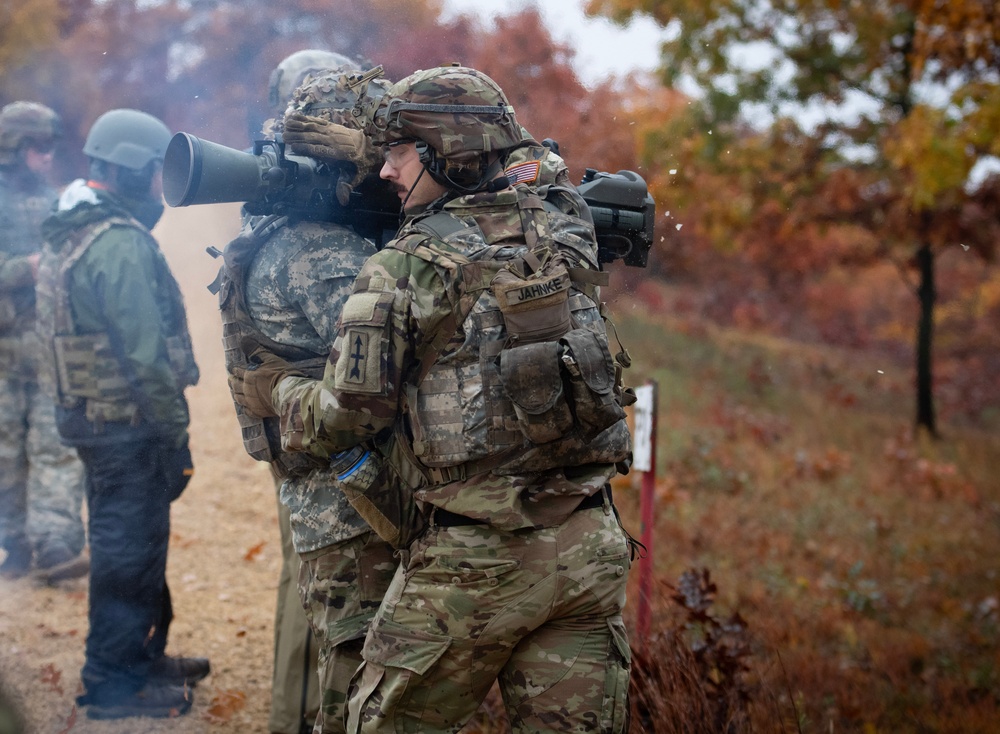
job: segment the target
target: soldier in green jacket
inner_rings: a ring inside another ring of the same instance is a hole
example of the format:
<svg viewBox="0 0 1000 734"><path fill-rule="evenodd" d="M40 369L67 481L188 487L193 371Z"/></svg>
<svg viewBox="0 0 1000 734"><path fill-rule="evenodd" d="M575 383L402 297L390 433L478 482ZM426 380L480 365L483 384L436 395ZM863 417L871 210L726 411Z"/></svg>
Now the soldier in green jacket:
<svg viewBox="0 0 1000 734"><path fill-rule="evenodd" d="M170 528L170 505L183 491L193 473L188 437L189 413L183 390L198 379L180 290L150 230L162 215L161 166L170 131L159 119L140 111L118 108L99 117L90 129L83 151L90 161L90 179L71 182L60 198L57 212L42 223L45 242L38 282L38 330L50 355L48 381L56 400L56 422L63 441L77 449L86 471L91 564L86 654L81 676L85 692L78 700L90 718L113 719L131 716L168 717L188 712L192 699L189 687L209 673L208 659L168 657L164 654L173 610L165 576Z"/></svg>
<svg viewBox="0 0 1000 734"><path fill-rule="evenodd" d="M407 491L427 527L406 545L396 575L368 634L349 703L349 732L458 732L497 680L515 732L626 732L630 651L622 614L631 547L611 500L609 480L630 460L630 439L622 408L621 387L605 334L594 229L586 206L573 188L540 184L541 159L510 155L528 145L504 92L483 73L460 66L418 72L399 82L369 107L368 130L385 155L381 176L397 187L407 218L396 238L366 263L342 312L340 330L322 380L311 380L277 357L262 355L257 370L235 370L230 382L240 401L253 413L279 415L285 447L336 457L344 490L360 513L385 537L407 542ZM384 488L401 488L395 502ZM375 446L357 452L362 440Z"/></svg>
<svg viewBox="0 0 1000 734"><path fill-rule="evenodd" d="M61 444L55 426L54 407L50 396L40 388L37 372L40 349L35 329L35 278L42 246L41 222L52 211L57 195L45 178L52 166L61 121L54 110L38 103L18 101L0 109L0 544L7 554L0 568L0 577L9 579L24 576L34 566L36 576L47 583L84 575L88 569L87 557L81 554L85 541L81 510L83 494L83 469L74 449Z"/></svg>

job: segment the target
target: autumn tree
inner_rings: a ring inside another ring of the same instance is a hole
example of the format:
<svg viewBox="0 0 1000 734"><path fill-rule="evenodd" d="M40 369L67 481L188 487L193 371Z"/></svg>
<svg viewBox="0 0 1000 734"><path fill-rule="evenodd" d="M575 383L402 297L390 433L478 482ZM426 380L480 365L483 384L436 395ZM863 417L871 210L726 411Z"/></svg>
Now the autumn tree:
<svg viewBox="0 0 1000 734"><path fill-rule="evenodd" d="M63 13L59 0L22 0L18 2L6 2L0 6L0 77L8 74L22 65L34 50L52 43L57 36Z"/></svg>
<svg viewBox="0 0 1000 734"><path fill-rule="evenodd" d="M0 11L4 23L0 30L0 100L31 99L48 104L63 115L66 131L67 170L80 173L82 140L92 121L112 106L139 108L163 118L171 128L186 130L231 146L244 147L267 115L267 86L270 72L284 56L303 48L327 48L355 58L384 64L391 79L456 58L468 58L475 34L464 17L446 24L440 22L440 5L434 0L348 0L268 2L261 0L155 0L141 4L128 0L24 0Z"/></svg>
<svg viewBox="0 0 1000 734"><path fill-rule="evenodd" d="M740 249L768 263L776 279L781 269L809 268L832 249L842 258L890 257L907 273L914 272L918 301L916 423L935 435L937 430L932 392L932 340L936 297L935 258L946 248L962 247L990 260L998 248L997 176L970 182L970 171L985 156L1000 155L1000 11L993 0L892 0L881 3L803 0L774 3L733 0L705 3L682 0L591 0L587 9L623 22L638 12L648 14L672 32L662 49L662 81L671 88L684 80L700 91L686 116L646 138L643 152L662 171L676 171L669 188L706 239L719 247Z"/></svg>
<svg viewBox="0 0 1000 734"><path fill-rule="evenodd" d="M587 166L614 171L635 166L635 143L623 94L609 81L590 91L580 80L572 65L575 53L573 49L552 39L537 7L528 7L515 14L497 17L489 37L504 39L504 43L480 43L468 63L488 74L501 85L517 113L518 119L537 139L551 138L559 143L561 153L570 167L572 176L578 181Z"/></svg>

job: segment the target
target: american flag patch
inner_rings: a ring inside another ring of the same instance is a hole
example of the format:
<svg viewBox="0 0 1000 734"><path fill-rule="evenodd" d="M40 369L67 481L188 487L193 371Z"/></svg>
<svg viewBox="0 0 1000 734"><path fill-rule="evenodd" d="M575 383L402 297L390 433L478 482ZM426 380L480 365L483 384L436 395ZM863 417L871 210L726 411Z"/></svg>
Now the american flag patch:
<svg viewBox="0 0 1000 734"><path fill-rule="evenodd" d="M512 185L524 183L532 183L538 179L540 165L540 161L530 161L508 167L505 172Z"/></svg>

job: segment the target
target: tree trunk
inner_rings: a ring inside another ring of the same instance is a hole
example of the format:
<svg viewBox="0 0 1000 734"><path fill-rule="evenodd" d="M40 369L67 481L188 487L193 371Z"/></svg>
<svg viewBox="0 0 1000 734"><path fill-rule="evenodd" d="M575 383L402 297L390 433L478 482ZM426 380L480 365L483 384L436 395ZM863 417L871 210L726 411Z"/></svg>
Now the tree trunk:
<svg viewBox="0 0 1000 734"><path fill-rule="evenodd" d="M918 295L920 307L916 346L916 429L925 428L933 438L938 438L933 401L932 357L933 324L936 295L934 275L934 254L930 244L924 242L917 254L917 260L920 276Z"/></svg>

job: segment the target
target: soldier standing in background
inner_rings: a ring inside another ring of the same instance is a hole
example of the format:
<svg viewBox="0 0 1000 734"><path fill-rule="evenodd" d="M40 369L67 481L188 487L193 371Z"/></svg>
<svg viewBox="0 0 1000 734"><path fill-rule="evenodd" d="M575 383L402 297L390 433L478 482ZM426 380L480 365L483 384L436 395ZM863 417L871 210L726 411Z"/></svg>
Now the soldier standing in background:
<svg viewBox="0 0 1000 734"><path fill-rule="evenodd" d="M278 584L274 634L274 654L269 731L273 734L298 734L312 731L320 706L320 695L315 675L319 665L319 646L313 639L309 622L304 612L297 585L300 569L300 558L293 545L289 510L280 500L278 494L284 479L273 467L282 557L282 566ZM304 49L291 54L282 60L270 74L268 89L268 102L272 118L280 120L294 91L309 74L352 64L351 60L341 54L319 49ZM252 134L256 135L260 128L258 124Z"/></svg>
<svg viewBox="0 0 1000 734"><path fill-rule="evenodd" d="M35 330L35 281L42 244L40 225L54 206L57 194L45 180L52 167L55 140L59 137L59 117L53 110L40 104L22 101L9 104L0 111L0 543L7 553L0 570L3 578L19 578L30 571L33 559L36 576L49 583L86 574L89 563L82 551L86 540L81 515L83 492L83 468L73 449L62 444L55 426L54 404L45 390L40 389L37 377L40 347Z"/></svg>
<svg viewBox="0 0 1000 734"><path fill-rule="evenodd" d="M508 153L526 143L506 96L490 78L474 69L451 67L418 72L391 87L372 110L368 129L386 157L380 176L394 184L408 216L396 238L366 263L343 310L338 337L321 382L301 375L278 357L261 353L256 370L234 370L230 382L240 402L256 415L280 415L284 447L332 455L373 439L378 449L361 457L343 485L361 509L389 474L401 475L423 512L428 528L409 545L364 644L364 663L351 684L349 732L456 732L471 716L497 680L515 731L599 731L619 734L627 730L630 650L622 614L631 546L612 503L609 481L629 461L630 441L602 316L596 240L588 209L575 189L527 185L523 159L512 170Z"/></svg>
<svg viewBox="0 0 1000 734"><path fill-rule="evenodd" d="M320 708L312 731L323 734L344 733L348 682L361 662L361 647L370 622L383 597L397 565L392 548L379 538L346 500L327 461L301 453L282 452L277 421L248 415L236 404L246 448L253 458L269 461L276 475L285 478L280 487L281 517L290 519L291 540L300 563L298 582L299 596L319 648ZM239 236L224 249L225 264L220 293L227 370L252 364L258 347L280 355L305 374L321 375L336 334L341 308L364 261L375 252L374 245L343 225L324 220L329 212L321 209L250 218ZM267 133L284 134L291 153L313 156L335 169L342 206L354 186L377 171L378 151L366 158L326 158L318 148L297 149L290 124L308 127L315 122L332 122L351 127L361 138L360 125L350 112L359 95L348 87L349 75L361 71L352 63L322 72L313 72L291 96L285 118L274 121ZM286 682L282 695L291 695L294 689ZM276 666L274 695L279 694ZM273 707L270 727L275 730Z"/></svg>
<svg viewBox="0 0 1000 734"><path fill-rule="evenodd" d="M209 673L208 659L167 657L165 651L173 610L166 575L171 503L181 495L194 471L188 446L189 413L183 390L198 380L181 292L150 230L163 214L161 164L171 134L162 121L138 110L116 109L101 115L90 128L83 151L90 161L89 180L74 180L60 196L57 212L43 222L44 249L38 278L38 330L49 355L47 382L56 390L56 422L63 441L76 447L86 470L91 563L85 664L80 674L85 692L77 701L92 719L114 719L132 716L169 717L186 713L193 703L190 687Z"/></svg>

